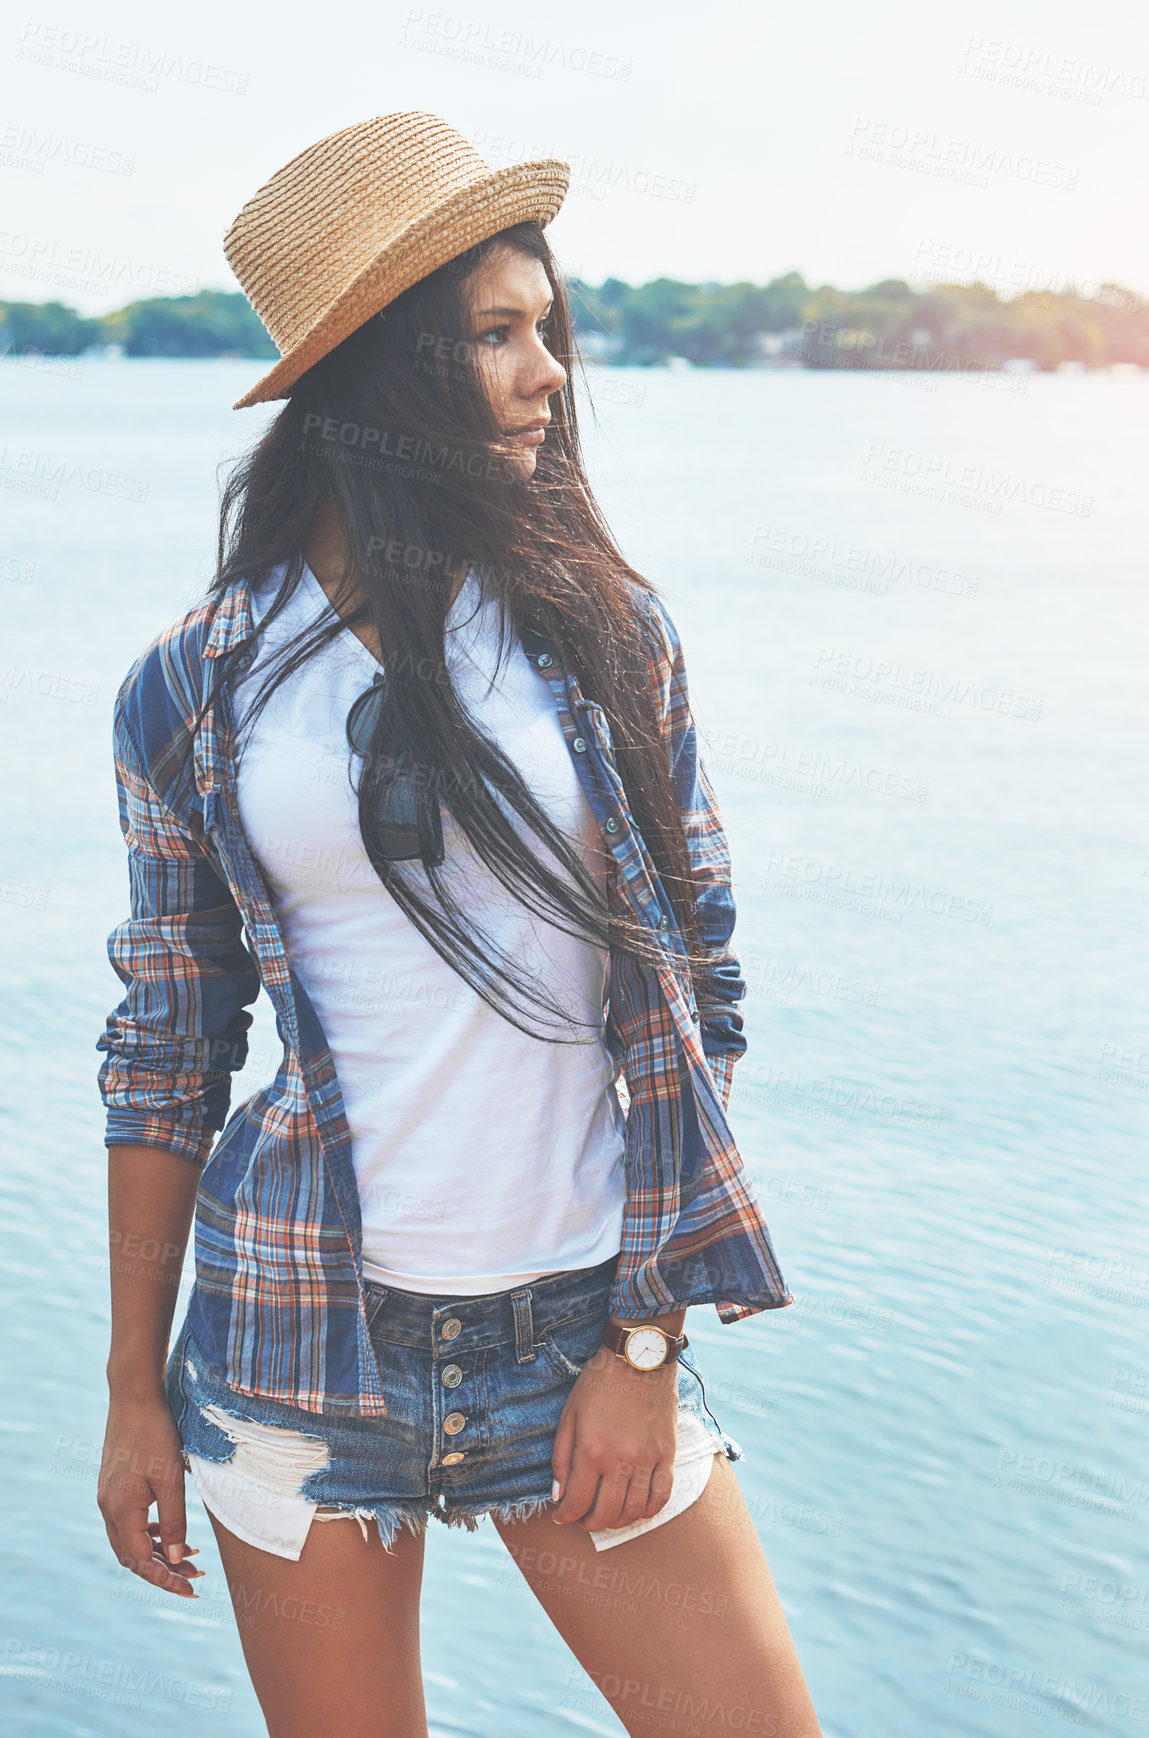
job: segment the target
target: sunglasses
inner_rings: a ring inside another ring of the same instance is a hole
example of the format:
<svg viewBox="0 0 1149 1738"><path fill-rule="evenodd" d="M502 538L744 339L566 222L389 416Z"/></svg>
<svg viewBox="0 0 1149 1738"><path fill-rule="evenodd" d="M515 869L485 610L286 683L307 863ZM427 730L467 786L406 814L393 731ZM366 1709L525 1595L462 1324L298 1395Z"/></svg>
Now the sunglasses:
<svg viewBox="0 0 1149 1738"><path fill-rule="evenodd" d="M419 767L410 744L398 743L385 758L385 771L372 777L374 803L364 822L369 825L370 836L363 839L370 856L392 861L419 859L431 867L444 861L441 815L438 797L418 777ZM351 706L345 731L352 752L366 759L372 756L376 730L386 695L386 676L382 671Z"/></svg>

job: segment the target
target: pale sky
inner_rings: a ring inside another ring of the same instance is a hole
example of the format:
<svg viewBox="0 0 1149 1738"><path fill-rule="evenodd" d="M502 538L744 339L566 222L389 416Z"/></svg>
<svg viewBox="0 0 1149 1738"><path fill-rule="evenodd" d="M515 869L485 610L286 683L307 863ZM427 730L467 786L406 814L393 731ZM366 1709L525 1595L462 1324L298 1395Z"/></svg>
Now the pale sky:
<svg viewBox="0 0 1149 1738"><path fill-rule="evenodd" d="M768 10L728 0L546 5L461 0L458 12L383 0L342 0L327 6L208 1L185 12L153 5L18 1L0 32L0 176L0 299L61 300L95 313L153 293L236 287L221 253L221 235L245 199L279 166L317 138L376 113L412 107L442 114L494 165L543 154L571 161L573 188L550 233L564 266L596 283L605 276L759 282L796 268L810 281L858 287L884 277L986 279L1003 289L1117 282L1149 294L1149 11L1142 0L997 0L941 9L909 0Z"/></svg>

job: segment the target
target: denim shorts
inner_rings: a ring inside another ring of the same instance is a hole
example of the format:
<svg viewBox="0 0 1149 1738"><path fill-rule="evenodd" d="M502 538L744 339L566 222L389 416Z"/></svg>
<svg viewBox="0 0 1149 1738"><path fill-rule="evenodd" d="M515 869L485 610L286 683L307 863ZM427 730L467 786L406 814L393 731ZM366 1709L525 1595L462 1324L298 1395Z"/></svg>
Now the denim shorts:
<svg viewBox="0 0 1149 1738"><path fill-rule="evenodd" d="M207 1505L226 1526L232 1513L242 1517L233 1529L260 1547L297 1559L310 1518L373 1518L386 1548L402 1526L421 1533L430 1517L473 1530L487 1512L509 1521L525 1518L552 1504L552 1447L561 1414L578 1374L597 1349L608 1312L617 1255L592 1268L559 1272L514 1289L469 1297L441 1297L365 1283L367 1318L387 1409L385 1417L326 1416L237 1391L208 1369L185 1321L168 1359L164 1389L187 1460ZM591 1535L600 1549L671 1518L702 1489L716 1453L738 1460L743 1453L710 1413L691 1347L678 1362L679 1442L673 1496L653 1520Z"/></svg>

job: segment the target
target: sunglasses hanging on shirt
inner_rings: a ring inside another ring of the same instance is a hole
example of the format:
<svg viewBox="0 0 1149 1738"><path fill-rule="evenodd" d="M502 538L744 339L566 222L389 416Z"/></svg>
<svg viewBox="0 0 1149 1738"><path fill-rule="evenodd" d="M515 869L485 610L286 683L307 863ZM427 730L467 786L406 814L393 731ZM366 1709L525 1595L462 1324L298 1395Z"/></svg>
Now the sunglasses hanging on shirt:
<svg viewBox="0 0 1149 1738"><path fill-rule="evenodd" d="M361 806L361 826L366 829L363 841L370 857L391 861L422 860L428 868L444 861L441 816L438 798L427 784L428 767L420 765L411 742L393 741L377 770L369 770L377 726L386 696L386 675L380 670L370 687L355 700L348 714L346 730L349 747L366 762L362 776L369 780L370 802Z"/></svg>

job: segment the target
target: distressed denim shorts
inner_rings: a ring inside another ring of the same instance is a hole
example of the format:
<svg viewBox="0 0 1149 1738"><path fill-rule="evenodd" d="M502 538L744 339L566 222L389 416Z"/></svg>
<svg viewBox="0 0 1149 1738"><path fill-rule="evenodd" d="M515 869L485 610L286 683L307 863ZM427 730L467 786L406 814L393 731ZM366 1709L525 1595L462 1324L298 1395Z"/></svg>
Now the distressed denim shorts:
<svg viewBox="0 0 1149 1738"><path fill-rule="evenodd" d="M367 1318L382 1380L387 1415L362 1418L318 1414L234 1390L208 1369L185 1321L168 1360L164 1389L191 1473L205 1505L228 1530L258 1547L298 1561L312 1519L356 1518L366 1538L366 1521L374 1518L383 1546L390 1547L401 1525L421 1534L430 1516L473 1531L484 1513L508 1520L523 1519L553 1503L551 1450L561 1414L577 1376L599 1345L618 1256L593 1268L559 1272L511 1290L471 1297L442 1297L365 1284ZM598 1549L606 1548L672 1519L700 1495L718 1452L735 1461L743 1453L710 1412L691 1350L687 1348L678 1363L678 1435L672 1496L655 1518L590 1534Z"/></svg>

